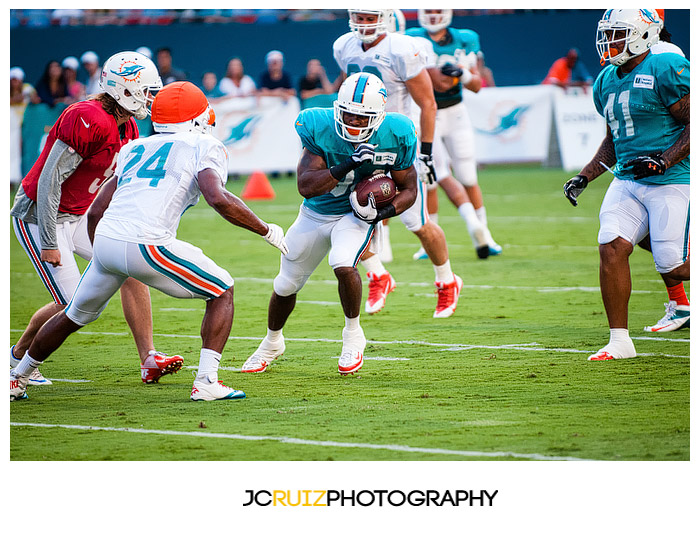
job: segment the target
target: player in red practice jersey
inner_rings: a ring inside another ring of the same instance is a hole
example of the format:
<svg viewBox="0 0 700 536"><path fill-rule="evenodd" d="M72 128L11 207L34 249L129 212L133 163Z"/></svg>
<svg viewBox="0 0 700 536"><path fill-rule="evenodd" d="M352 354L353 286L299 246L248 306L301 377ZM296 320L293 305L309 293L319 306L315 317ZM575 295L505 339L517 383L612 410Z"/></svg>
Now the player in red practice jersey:
<svg viewBox="0 0 700 536"><path fill-rule="evenodd" d="M92 247L87 234L85 213L105 181L113 174L119 150L129 141L138 137L138 128L134 119L143 119L148 115L152 92L162 88L162 83L155 66L147 57L135 52L122 52L111 57L104 65L101 77L103 92L87 100L73 104L63 112L50 131L41 154L19 187L11 213L16 235L54 301L35 312L22 336L10 350L11 367L18 365L40 327L56 313L64 309L70 300L81 276L74 253L87 260L92 258ZM125 317L132 331L141 360L142 380L147 383L155 382L164 374L175 372L183 365L181 356L168 356L154 349L149 291L147 286L131 278L122 288L122 301ZM37 369L29 382L35 385L51 384Z"/></svg>

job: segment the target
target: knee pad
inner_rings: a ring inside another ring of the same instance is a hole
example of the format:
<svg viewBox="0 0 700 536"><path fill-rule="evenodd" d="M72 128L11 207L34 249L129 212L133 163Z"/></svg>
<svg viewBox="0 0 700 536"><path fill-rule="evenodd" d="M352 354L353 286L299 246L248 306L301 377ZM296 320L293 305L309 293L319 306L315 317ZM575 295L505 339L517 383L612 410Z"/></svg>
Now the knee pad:
<svg viewBox="0 0 700 536"><path fill-rule="evenodd" d="M455 178L462 184L468 187L477 185L477 169L476 162L472 159L468 160L460 160L453 163L453 170Z"/></svg>
<svg viewBox="0 0 700 536"><path fill-rule="evenodd" d="M281 273L273 280L273 290L278 296L285 297L298 293L304 285L306 279L293 278Z"/></svg>

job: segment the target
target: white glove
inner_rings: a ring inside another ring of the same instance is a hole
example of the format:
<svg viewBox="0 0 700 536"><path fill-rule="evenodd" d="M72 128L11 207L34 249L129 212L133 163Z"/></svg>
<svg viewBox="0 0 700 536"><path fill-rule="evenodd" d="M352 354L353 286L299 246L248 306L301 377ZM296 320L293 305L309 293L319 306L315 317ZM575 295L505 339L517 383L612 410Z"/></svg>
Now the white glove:
<svg viewBox="0 0 700 536"><path fill-rule="evenodd" d="M288 248L285 240L284 231L280 226L272 223L268 224L269 229L267 234L263 237L266 242L279 249L285 256L288 252Z"/></svg>
<svg viewBox="0 0 700 536"><path fill-rule="evenodd" d="M360 219L368 223L373 223L377 216L376 202L374 198L374 194L370 192L368 196L368 202L366 206L361 206L357 198L357 193L353 190L349 198L354 214Z"/></svg>
<svg viewBox="0 0 700 536"><path fill-rule="evenodd" d="M417 165L417 170L419 178L425 185L431 185L437 181L432 155L419 154Z"/></svg>

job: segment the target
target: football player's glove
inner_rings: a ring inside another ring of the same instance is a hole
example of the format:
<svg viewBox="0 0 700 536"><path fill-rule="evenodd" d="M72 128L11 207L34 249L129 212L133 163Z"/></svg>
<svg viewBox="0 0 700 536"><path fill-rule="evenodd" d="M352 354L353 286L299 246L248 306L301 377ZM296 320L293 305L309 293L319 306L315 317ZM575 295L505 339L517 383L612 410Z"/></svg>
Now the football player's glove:
<svg viewBox="0 0 700 536"><path fill-rule="evenodd" d="M360 143L355 149L355 150L351 156L352 159L358 166L366 162L372 162L374 158L375 151L376 145L365 143Z"/></svg>
<svg viewBox="0 0 700 536"><path fill-rule="evenodd" d="M576 175L576 176L567 181L564 186L564 191L565 195L574 207L578 205L577 198L588 185L588 180L585 176L581 175Z"/></svg>
<svg viewBox="0 0 700 536"><path fill-rule="evenodd" d="M651 176L662 175L667 171L667 163L660 154L653 154L655 155L640 156L627 161L623 167L630 168L634 175L634 179L636 180Z"/></svg>
<svg viewBox="0 0 700 536"><path fill-rule="evenodd" d="M285 255L288 253L288 248L285 240L284 231L280 226L272 223L268 223L269 230L268 230L267 234L263 237L265 241L278 249Z"/></svg>
<svg viewBox="0 0 700 536"><path fill-rule="evenodd" d="M353 212L358 218L368 223L373 223L377 217L376 200L375 202L374 194L370 192L368 195L368 202L366 206L361 206L357 198L357 192L353 190L353 191L350 195L350 201Z"/></svg>
<svg viewBox="0 0 700 536"><path fill-rule="evenodd" d="M461 78L464 70L457 65L450 63L445 63L441 69L441 73L447 76L455 78Z"/></svg>
<svg viewBox="0 0 700 536"><path fill-rule="evenodd" d="M422 182L429 185L437 181L436 174L432 156L431 154L420 153L418 158L419 166L419 176Z"/></svg>

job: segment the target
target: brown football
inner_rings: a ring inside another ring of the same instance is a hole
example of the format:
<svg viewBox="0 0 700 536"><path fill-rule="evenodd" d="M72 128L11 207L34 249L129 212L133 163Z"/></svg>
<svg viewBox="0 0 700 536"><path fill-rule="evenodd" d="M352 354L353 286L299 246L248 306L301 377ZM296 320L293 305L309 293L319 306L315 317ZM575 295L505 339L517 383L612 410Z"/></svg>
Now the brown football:
<svg viewBox="0 0 700 536"><path fill-rule="evenodd" d="M368 196L370 192L374 194L376 204L376 208L381 208L389 204L395 197L397 193L396 186L393 180L385 174L381 173L372 176L361 181L356 188L358 202L363 206L367 205Z"/></svg>

